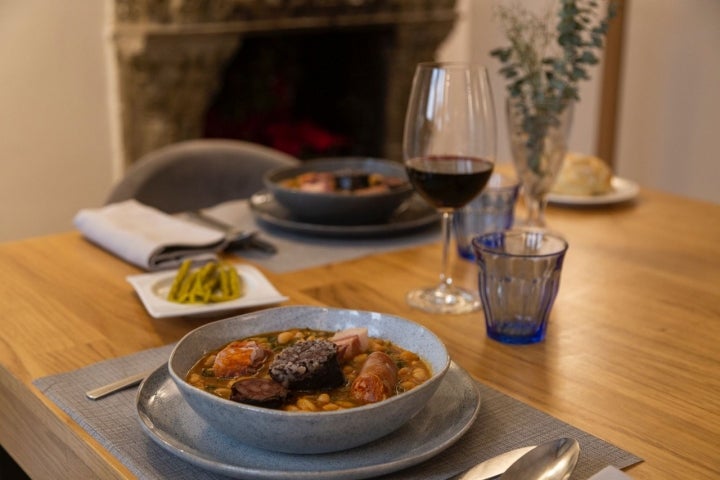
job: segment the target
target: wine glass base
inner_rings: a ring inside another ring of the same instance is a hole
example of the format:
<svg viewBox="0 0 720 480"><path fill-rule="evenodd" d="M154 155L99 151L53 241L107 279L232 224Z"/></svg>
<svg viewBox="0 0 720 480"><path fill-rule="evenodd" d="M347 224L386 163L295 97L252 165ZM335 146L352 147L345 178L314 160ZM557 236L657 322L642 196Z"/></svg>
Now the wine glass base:
<svg viewBox="0 0 720 480"><path fill-rule="evenodd" d="M478 310L481 305L479 298L471 292L458 287L442 284L439 286L413 290L407 293L406 298L407 303L412 307L431 313L450 314L459 314L472 312Z"/></svg>

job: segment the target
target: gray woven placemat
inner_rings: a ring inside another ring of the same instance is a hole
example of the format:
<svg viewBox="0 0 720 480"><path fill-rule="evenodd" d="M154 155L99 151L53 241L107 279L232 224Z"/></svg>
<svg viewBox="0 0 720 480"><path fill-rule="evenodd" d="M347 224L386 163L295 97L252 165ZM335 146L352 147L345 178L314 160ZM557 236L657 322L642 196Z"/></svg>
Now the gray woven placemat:
<svg viewBox="0 0 720 480"><path fill-rule="evenodd" d="M385 252L417 246L439 241L440 237L439 223L420 229L394 235L380 236L373 238L334 238L315 236L276 229L266 228L256 221L246 200L233 200L206 210L206 213L223 222L247 230L256 230L260 232L260 238L269 241L277 247L277 253L270 255L259 250L249 249L233 250L234 253L276 273L283 273L359 258L375 253Z"/></svg>
<svg viewBox="0 0 720 480"><path fill-rule="evenodd" d="M140 426L135 407L135 387L96 401L87 400L83 392L132 374L157 367L168 359L173 345L169 345L90 365L78 370L37 379L32 383L97 440L140 479L209 479L224 478L189 464L156 445L143 431ZM478 383L482 400L480 413L475 423L459 442L437 456L418 466L382 477L386 479L404 480L416 479L441 480L466 469L483 460L508 450L561 437L577 438L581 446L580 458L572 479L585 480L609 464L621 469L639 462L640 458L488 387Z"/></svg>

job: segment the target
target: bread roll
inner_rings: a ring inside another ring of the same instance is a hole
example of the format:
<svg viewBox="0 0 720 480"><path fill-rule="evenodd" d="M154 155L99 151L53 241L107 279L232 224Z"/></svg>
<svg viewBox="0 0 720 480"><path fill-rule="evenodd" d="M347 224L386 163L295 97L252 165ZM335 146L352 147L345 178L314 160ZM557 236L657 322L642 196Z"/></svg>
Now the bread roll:
<svg viewBox="0 0 720 480"><path fill-rule="evenodd" d="M603 194L612 190L611 182L612 176L612 171L604 161L597 157L589 155L585 155L574 153L568 153L565 158L552 192L566 195L589 196Z"/></svg>

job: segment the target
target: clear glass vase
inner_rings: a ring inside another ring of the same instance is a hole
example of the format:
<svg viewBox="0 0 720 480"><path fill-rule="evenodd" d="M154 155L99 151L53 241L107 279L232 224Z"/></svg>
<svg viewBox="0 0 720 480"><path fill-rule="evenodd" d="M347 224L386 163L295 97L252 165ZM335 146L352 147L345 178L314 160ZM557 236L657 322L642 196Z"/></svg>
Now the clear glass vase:
<svg viewBox="0 0 720 480"><path fill-rule="evenodd" d="M506 103L508 131L512 156L518 177L522 185L523 197L527 213L526 219L521 222L522 226L542 229L546 227L545 210L547 203L547 196L555 181L567 151L567 142L573 115L573 102L567 103L562 109L546 107L542 105L532 104L522 100L508 99Z"/></svg>

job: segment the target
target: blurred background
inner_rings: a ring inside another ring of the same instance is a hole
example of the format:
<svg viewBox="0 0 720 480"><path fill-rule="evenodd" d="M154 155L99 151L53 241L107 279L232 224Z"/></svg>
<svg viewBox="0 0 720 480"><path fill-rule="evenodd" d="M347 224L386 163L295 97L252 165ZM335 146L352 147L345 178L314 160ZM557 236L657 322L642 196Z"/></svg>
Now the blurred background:
<svg viewBox="0 0 720 480"><path fill-rule="evenodd" d="M0 242L69 230L78 208L101 206L109 190L131 161L123 135L123 104L120 99L114 37L115 1L51 2L44 0L0 0L0 209ZM624 0L620 44L608 53L609 70L604 63L591 70L592 80L583 84L580 105L576 108L570 148L575 151L600 155L611 164L617 175L637 181L641 185L720 204L720 157L717 152L716 130L720 122L720 2L711 0ZM499 119L498 161L510 162L503 115L504 84L497 74L499 63L488 55L490 50L506 43L493 13L494 0L459 0L447 3L457 14L449 34L441 37L435 54L438 60L472 60L490 67ZM359 55L372 59L375 51L365 43ZM404 102L408 92L397 87L394 96ZM211 122L204 128L222 132L222 126ZM546 0L526 0L526 4L544 6ZM357 42L349 42L347 49L356 48ZM145 132L153 126L141 124ZM396 67L408 70L407 63Z"/></svg>

